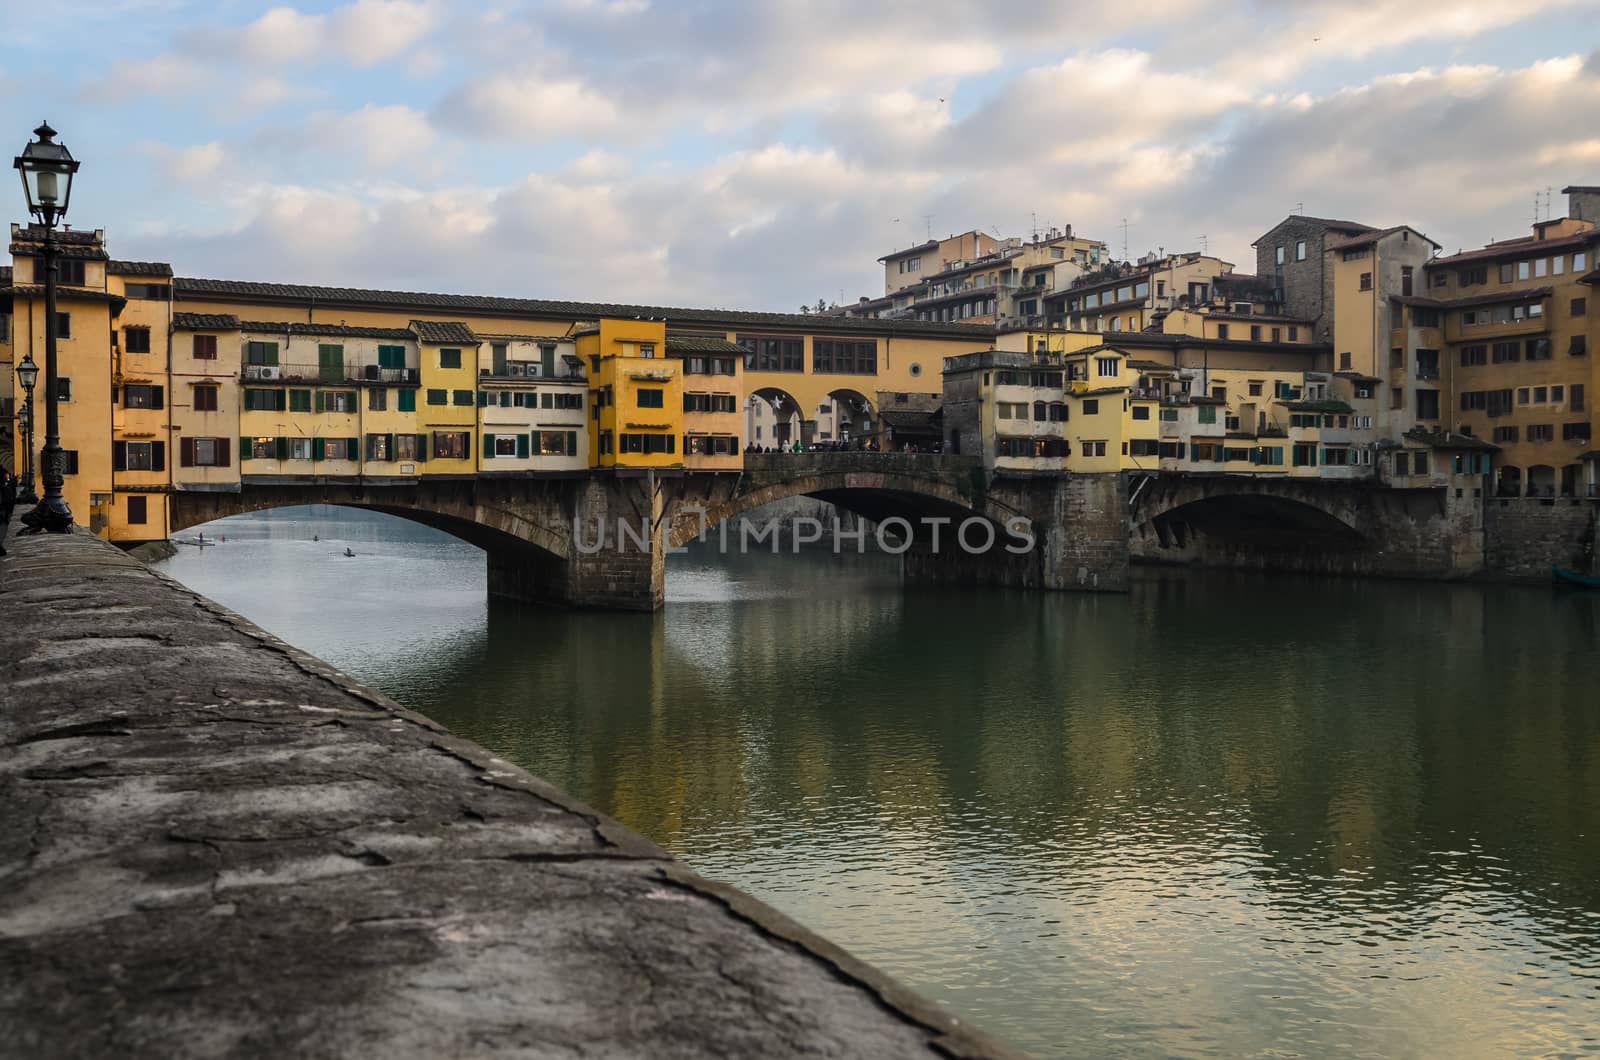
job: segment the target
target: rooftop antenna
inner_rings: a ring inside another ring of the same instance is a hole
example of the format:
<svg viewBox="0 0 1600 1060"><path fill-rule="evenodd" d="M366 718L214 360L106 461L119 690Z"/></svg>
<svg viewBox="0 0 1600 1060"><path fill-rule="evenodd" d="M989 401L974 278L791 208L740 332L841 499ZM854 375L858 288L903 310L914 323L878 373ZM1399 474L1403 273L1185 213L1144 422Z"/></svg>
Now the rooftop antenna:
<svg viewBox="0 0 1600 1060"><path fill-rule="evenodd" d="M1040 231L1036 212L1030 212L1030 216L1032 225L1032 238L1034 243L1039 243Z"/></svg>
<svg viewBox="0 0 1600 1060"><path fill-rule="evenodd" d="M1122 242L1122 260L1128 261L1128 239L1129 223L1126 217L1123 217L1120 225L1123 237Z"/></svg>
<svg viewBox="0 0 1600 1060"><path fill-rule="evenodd" d="M931 232L931 225L934 215L930 213L929 214L925 214L926 238L931 241L932 237Z"/></svg>
<svg viewBox="0 0 1600 1060"><path fill-rule="evenodd" d="M1297 214L1304 215L1304 203L1302 201L1296 203L1295 212Z"/></svg>
<svg viewBox="0 0 1600 1060"><path fill-rule="evenodd" d="M1208 251L1208 234L1202 234L1198 237L1202 255L1205 255Z"/></svg>

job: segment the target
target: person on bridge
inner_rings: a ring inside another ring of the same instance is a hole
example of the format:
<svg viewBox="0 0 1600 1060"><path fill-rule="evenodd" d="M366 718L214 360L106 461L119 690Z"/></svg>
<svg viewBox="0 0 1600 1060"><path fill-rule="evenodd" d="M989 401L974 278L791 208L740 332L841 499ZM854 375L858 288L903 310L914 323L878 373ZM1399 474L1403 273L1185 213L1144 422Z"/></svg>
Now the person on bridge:
<svg viewBox="0 0 1600 1060"><path fill-rule="evenodd" d="M7 554L4 544L4 539L17 499L17 480L14 474L7 469L0 469L0 557Z"/></svg>

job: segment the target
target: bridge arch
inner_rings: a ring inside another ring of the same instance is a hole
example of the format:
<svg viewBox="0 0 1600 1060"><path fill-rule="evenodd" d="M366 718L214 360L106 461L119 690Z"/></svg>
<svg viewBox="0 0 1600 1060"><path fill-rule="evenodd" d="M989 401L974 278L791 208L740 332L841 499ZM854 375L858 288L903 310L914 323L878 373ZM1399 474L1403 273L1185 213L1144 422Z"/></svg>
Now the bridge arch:
<svg viewBox="0 0 1600 1060"><path fill-rule="evenodd" d="M1353 484L1348 490L1330 489L1326 482L1303 483L1287 478L1242 478L1238 476L1186 476L1152 479L1139 489L1132 514L1135 532L1145 537L1145 544L1159 551L1189 550L1198 538L1210 539L1232 549L1253 549L1261 552L1358 549L1368 545L1364 519L1367 492Z"/></svg>
<svg viewBox="0 0 1600 1060"><path fill-rule="evenodd" d="M805 421L805 407L789 390L773 385L765 385L752 390L747 398L746 438L759 448L773 447L783 448L801 440Z"/></svg>

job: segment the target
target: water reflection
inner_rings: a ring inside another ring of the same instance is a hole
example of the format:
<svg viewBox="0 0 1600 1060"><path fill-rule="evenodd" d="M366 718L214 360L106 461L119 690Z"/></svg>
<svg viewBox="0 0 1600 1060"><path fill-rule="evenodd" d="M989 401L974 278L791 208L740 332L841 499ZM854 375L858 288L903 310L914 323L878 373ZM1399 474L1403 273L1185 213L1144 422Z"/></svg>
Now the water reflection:
<svg viewBox="0 0 1600 1060"><path fill-rule="evenodd" d="M241 546L178 556L170 569L191 584L625 821L710 875L745 887L995 1032L1042 1055L1309 1053L1482 1056L1600 1050L1600 711L1595 711L1600 598L1516 589L1156 574L1123 598L902 588L892 560L696 555L671 567L664 615L603 615L483 605L482 555L423 529L347 513L255 519ZM354 540L358 559L328 558ZM304 541L319 526L321 553Z"/></svg>

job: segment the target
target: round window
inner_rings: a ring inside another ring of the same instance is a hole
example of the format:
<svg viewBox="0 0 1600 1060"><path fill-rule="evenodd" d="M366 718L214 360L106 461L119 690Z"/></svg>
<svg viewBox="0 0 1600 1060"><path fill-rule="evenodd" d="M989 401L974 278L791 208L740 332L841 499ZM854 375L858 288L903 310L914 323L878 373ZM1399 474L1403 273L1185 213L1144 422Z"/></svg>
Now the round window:
<svg viewBox="0 0 1600 1060"><path fill-rule="evenodd" d="M910 364L910 372L911 376L916 377L920 376L922 371L921 364L914 362Z"/></svg>

